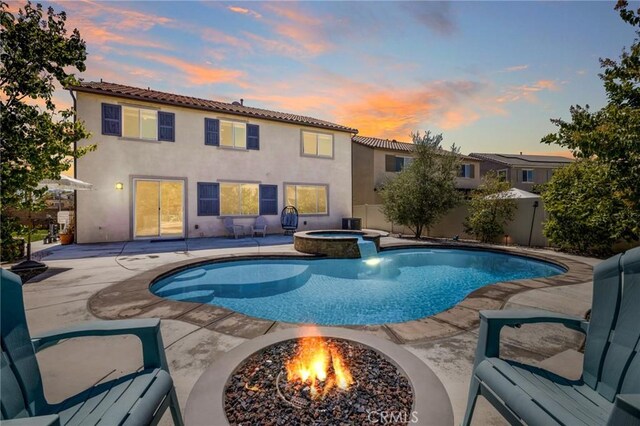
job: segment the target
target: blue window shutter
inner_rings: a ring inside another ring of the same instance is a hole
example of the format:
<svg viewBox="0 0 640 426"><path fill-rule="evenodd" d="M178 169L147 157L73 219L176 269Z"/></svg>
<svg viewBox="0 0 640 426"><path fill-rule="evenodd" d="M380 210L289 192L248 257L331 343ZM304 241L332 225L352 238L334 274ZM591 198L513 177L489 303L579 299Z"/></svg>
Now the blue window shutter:
<svg viewBox="0 0 640 426"><path fill-rule="evenodd" d="M277 197L278 189L277 185L263 185L261 184L259 188L259 195L260 199L259 212L260 215L278 215L278 202Z"/></svg>
<svg viewBox="0 0 640 426"><path fill-rule="evenodd" d="M396 171L398 172L402 170L404 166L404 158L402 157L396 157Z"/></svg>
<svg viewBox="0 0 640 426"><path fill-rule="evenodd" d="M175 142L175 115L174 113L158 111L158 141L164 141Z"/></svg>
<svg viewBox="0 0 640 426"><path fill-rule="evenodd" d="M102 134L105 135L121 136L121 106L119 105L102 103Z"/></svg>
<svg viewBox="0 0 640 426"><path fill-rule="evenodd" d="M219 216L219 184L217 183L197 182L198 200L197 216Z"/></svg>
<svg viewBox="0 0 640 426"><path fill-rule="evenodd" d="M260 146L259 137L259 125L247 124L247 144L246 142L247 149L254 150L260 150L259 144Z"/></svg>
<svg viewBox="0 0 640 426"><path fill-rule="evenodd" d="M219 120L215 119L205 118L205 145L219 146L219 137L220 131Z"/></svg>

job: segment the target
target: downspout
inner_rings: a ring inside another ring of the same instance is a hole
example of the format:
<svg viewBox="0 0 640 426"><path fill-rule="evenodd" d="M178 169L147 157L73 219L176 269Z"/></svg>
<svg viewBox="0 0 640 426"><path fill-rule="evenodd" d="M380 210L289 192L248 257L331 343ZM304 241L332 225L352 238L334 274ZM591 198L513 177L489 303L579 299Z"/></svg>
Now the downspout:
<svg viewBox="0 0 640 426"><path fill-rule="evenodd" d="M77 203L77 195L78 191L74 189L74 219L75 223L74 236L74 244L77 239L78 230ZM74 94L72 89L69 89L70 96L72 97L73 103L73 123L75 124L77 121L77 100ZM77 140L74 141L73 152L74 154L73 159L74 175L74 179L77 179Z"/></svg>
<svg viewBox="0 0 640 426"><path fill-rule="evenodd" d="M536 200L533 205L533 212L530 230L529 238L528 242L528 246L531 247L532 233L534 225L535 220L536 210L539 205L539 202Z"/></svg>

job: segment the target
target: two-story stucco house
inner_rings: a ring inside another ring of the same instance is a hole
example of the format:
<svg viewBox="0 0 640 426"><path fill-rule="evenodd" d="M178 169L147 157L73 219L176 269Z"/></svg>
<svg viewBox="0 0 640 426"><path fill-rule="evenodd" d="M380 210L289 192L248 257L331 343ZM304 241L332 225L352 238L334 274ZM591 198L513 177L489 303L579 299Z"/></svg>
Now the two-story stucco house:
<svg viewBox="0 0 640 426"><path fill-rule="evenodd" d="M548 182L556 169L563 167L575 161L569 158L558 156L510 154L482 153L471 153L470 156L476 158L481 161L480 166L480 175L483 176L490 171L496 171L499 176L510 182L511 186L520 189L531 192L534 184L542 184Z"/></svg>
<svg viewBox="0 0 640 426"><path fill-rule="evenodd" d="M352 215L351 138L358 130L314 118L250 107L237 102L232 104L104 82L89 82L69 88L74 98L77 117L93 135L90 139L79 142L79 146L95 144L98 149L77 160L75 171L77 178L95 185L93 191L80 191L77 196L76 241L80 243L150 239L213 236L224 235L223 217L233 217L236 222L249 227L260 214L267 219L269 233L281 232L279 213L285 205L295 205L300 212L300 228L334 228L340 226L340 218Z"/></svg>
<svg viewBox="0 0 640 426"><path fill-rule="evenodd" d="M412 161L415 145L410 143L364 136L353 136L352 141L353 196L353 205L370 205L381 204L382 200L378 192L386 180L392 177ZM468 190L476 188L480 183L480 175L479 170L480 160L460 154L462 163L455 185L461 190Z"/></svg>
<svg viewBox="0 0 640 426"><path fill-rule="evenodd" d="M402 233L412 232L399 225L388 222L382 211L382 199L378 191L388 179L393 177L413 160L415 144L371 137L355 136L352 139L353 208L354 216L361 218L364 227ZM431 227L428 231L430 236L444 236L463 235L462 223L467 212L463 205L448 212L439 223ZM462 191L467 192L477 187L480 183L480 160L460 154L461 162L460 170L457 177L456 186Z"/></svg>

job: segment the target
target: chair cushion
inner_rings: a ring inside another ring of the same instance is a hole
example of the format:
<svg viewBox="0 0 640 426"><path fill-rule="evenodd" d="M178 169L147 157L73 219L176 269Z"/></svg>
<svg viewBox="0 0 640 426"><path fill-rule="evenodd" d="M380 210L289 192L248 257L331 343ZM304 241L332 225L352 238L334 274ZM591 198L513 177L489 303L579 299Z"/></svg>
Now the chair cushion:
<svg viewBox="0 0 640 426"><path fill-rule="evenodd" d="M476 367L475 374L482 384L505 403L509 409L529 425L549 425L553 424L572 425L598 425L605 424L614 405L605 399L581 380L569 380L543 369L509 360L505 360L498 358L487 358Z"/></svg>
<svg viewBox="0 0 640 426"><path fill-rule="evenodd" d="M172 387L172 380L170 376L165 370L157 369L147 369L107 382L99 384L58 404L50 406L47 414L59 413L61 425L95 425L99 423L107 425L147 425L153 418L155 412Z"/></svg>

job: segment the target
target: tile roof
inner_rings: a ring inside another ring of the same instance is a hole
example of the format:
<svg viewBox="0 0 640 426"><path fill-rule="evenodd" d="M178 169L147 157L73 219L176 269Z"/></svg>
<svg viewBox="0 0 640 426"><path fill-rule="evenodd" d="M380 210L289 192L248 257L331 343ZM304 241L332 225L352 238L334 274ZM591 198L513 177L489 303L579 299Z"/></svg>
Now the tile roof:
<svg viewBox="0 0 640 426"><path fill-rule="evenodd" d="M270 120L301 124L314 127L354 133L358 133L357 129L310 117L241 105L210 100L187 96L173 94L159 91L100 81L101 82L82 82L78 85L68 87L68 89L80 92L94 93L124 98L184 107L232 114Z"/></svg>
<svg viewBox="0 0 640 426"><path fill-rule="evenodd" d="M487 160L497 162L509 166L538 167L561 167L573 162L574 160L570 158L560 156L544 155L526 155L508 154L486 153L471 153L470 156L483 160Z"/></svg>
<svg viewBox="0 0 640 426"><path fill-rule="evenodd" d="M352 136L352 142L372 148L391 150L393 151L412 152L416 146L413 143L396 141L396 140L383 139L379 138L362 136ZM459 154L461 158L466 159L475 160L479 160L462 154Z"/></svg>

